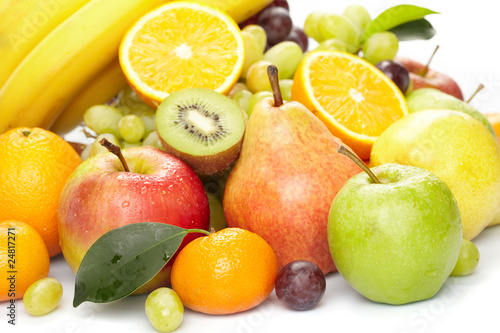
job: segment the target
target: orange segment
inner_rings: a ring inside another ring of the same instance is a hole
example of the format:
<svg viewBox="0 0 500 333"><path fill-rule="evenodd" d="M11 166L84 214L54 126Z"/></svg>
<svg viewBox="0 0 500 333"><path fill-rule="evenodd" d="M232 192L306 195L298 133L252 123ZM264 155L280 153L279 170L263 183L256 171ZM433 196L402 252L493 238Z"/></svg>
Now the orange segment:
<svg viewBox="0 0 500 333"><path fill-rule="evenodd" d="M369 159L371 147L376 139L388 126L409 113L404 96L393 82L375 67L357 56L347 53L331 51L319 51L311 53L303 59L295 75L292 91L292 99L301 102L321 119L333 134L341 139L348 145L363 159Z"/></svg>
<svg viewBox="0 0 500 333"><path fill-rule="evenodd" d="M169 3L154 10L143 17L128 31L121 44L119 57L121 65L127 79L132 87L143 100L152 107L156 107L169 94L182 89L195 87L211 89L224 94L228 93L239 78L244 62L244 44L240 29L231 17L212 7L194 3L181 1Z"/></svg>

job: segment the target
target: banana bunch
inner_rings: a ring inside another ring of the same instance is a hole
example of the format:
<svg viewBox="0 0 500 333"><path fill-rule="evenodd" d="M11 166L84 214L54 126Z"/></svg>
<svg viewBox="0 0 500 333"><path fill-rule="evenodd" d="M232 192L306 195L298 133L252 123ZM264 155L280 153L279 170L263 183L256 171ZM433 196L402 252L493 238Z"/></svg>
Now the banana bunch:
<svg viewBox="0 0 500 333"><path fill-rule="evenodd" d="M143 15L154 8L172 0L0 0L0 134L12 128L20 126L50 128L58 134L64 134L73 129L82 119L83 112L92 105L104 103L118 93L127 84L117 61L119 45L128 28ZM198 2L207 3L226 12L240 22L257 12L273 0L194 0Z"/></svg>

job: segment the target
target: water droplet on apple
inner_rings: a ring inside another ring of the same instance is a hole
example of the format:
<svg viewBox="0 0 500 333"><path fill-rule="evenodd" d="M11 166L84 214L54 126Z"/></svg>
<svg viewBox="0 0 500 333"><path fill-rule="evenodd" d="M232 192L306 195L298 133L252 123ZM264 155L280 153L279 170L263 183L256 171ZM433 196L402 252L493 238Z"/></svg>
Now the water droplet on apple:
<svg viewBox="0 0 500 333"><path fill-rule="evenodd" d="M432 277L437 275L438 271L439 270L429 270L425 272L425 276Z"/></svg>
<svg viewBox="0 0 500 333"><path fill-rule="evenodd" d="M122 208L126 208L130 206L130 202L128 201L124 201L122 204Z"/></svg>

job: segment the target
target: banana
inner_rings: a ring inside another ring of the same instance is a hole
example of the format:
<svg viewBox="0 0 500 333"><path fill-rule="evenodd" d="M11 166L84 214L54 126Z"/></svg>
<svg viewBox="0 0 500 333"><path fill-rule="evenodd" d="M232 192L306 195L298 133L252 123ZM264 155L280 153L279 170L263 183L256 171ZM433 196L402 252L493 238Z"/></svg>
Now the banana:
<svg viewBox="0 0 500 333"><path fill-rule="evenodd" d="M62 109L94 75L102 70L117 56L120 42L127 29L142 15L165 2L165 0L91 0L52 31L28 54L11 75L0 91L0 133L18 126L38 127L49 128Z"/></svg>
<svg viewBox="0 0 500 333"><path fill-rule="evenodd" d="M9 76L21 62L24 58L44 37L65 20L90 0L4 0L0 2L0 53L1 57L0 88L6 82Z"/></svg>
<svg viewBox="0 0 500 333"><path fill-rule="evenodd" d="M84 112L93 105L103 104L110 100L117 95L119 91L126 87L127 82L121 68L117 57L113 62L91 79L72 101L64 108L50 129L52 131L61 136L73 130L78 124L82 122Z"/></svg>
<svg viewBox="0 0 500 333"><path fill-rule="evenodd" d="M240 23L257 13L270 4L274 0L193 0L196 2L207 4L219 9L225 12L229 15L238 23Z"/></svg>

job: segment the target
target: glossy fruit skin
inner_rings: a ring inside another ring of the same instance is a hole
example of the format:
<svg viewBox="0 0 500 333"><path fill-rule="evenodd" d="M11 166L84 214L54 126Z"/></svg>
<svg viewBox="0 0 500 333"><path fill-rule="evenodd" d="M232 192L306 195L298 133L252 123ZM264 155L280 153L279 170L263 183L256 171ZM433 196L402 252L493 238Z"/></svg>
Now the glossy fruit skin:
<svg viewBox="0 0 500 333"><path fill-rule="evenodd" d="M459 257L455 266L452 272L451 271L451 276L463 276L471 274L476 268L479 262L480 258L480 254L478 249L475 244L469 241L463 238Z"/></svg>
<svg viewBox="0 0 500 333"><path fill-rule="evenodd" d="M110 153L97 156L84 161L68 180L62 193L58 213L62 252L71 269L76 273L85 254L92 244L107 231L132 223L143 222L160 222L187 228L198 228L207 230L209 225L209 209L208 200L202 182L192 169L186 163L175 157L158 149L150 147L138 147L126 149L122 151L131 171L126 173L117 157ZM171 262L154 279L139 289L139 293L148 292L160 286L168 285ZM181 248L195 238L201 234L189 234L183 241Z"/></svg>
<svg viewBox="0 0 500 333"><path fill-rule="evenodd" d="M424 110L408 115L392 125L378 138L373 147L370 159L370 166L375 166L387 163L396 163L415 166L431 171L446 183L453 193L459 205L463 226L463 237L470 240L477 236L500 212L500 147L498 143L490 133L480 122L463 112L446 110Z"/></svg>
<svg viewBox="0 0 500 333"><path fill-rule="evenodd" d="M45 241L50 256L55 256L61 252L57 222L57 209L61 193L67 180L75 169L81 162L81 158L71 146L60 137L53 133L40 128L32 128L20 127L4 133L0 137L0 219L12 219L22 221L29 224L37 230Z"/></svg>
<svg viewBox="0 0 500 333"><path fill-rule="evenodd" d="M299 260L291 262L283 267L278 274L275 284L275 288L278 299L284 303L293 310L302 311L311 309L320 302L325 292L326 286L326 282L325 277L320 268L313 263L308 261Z"/></svg>
<svg viewBox="0 0 500 333"><path fill-rule="evenodd" d="M169 332L173 331L179 327L183 319L184 309L182 302L177 294L171 289L163 287L152 291L147 298L145 305L145 311L147 316L154 328L161 332Z"/></svg>
<svg viewBox="0 0 500 333"><path fill-rule="evenodd" d="M274 46L276 44L285 40L290 33L293 25L288 10L281 7L273 7L265 10L260 14L258 20L258 24L263 27L266 32L267 36L267 41L270 46Z"/></svg>
<svg viewBox="0 0 500 333"><path fill-rule="evenodd" d="M408 88L410 83L410 79L408 70L403 65L396 61L388 60L384 60L378 63L377 63L376 67L382 71L385 74L396 84L403 94L405 94Z"/></svg>
<svg viewBox="0 0 500 333"><path fill-rule="evenodd" d="M0 302L7 301L10 299L21 299L31 284L38 280L46 277L49 273L50 259L47 248L40 234L32 227L26 223L13 220L0 220ZM11 277L13 269L16 272L14 282Z"/></svg>
<svg viewBox="0 0 500 333"><path fill-rule="evenodd" d="M238 228L226 228L208 236L199 238L188 244L179 254L172 267L172 287L177 293L185 306L195 311L210 314L229 314L245 311L258 305L266 299L273 290L276 276L278 272L278 260L272 248L257 234Z"/></svg>
<svg viewBox="0 0 500 333"><path fill-rule="evenodd" d="M57 280L53 278L45 278L37 281L30 286L23 297L23 304L27 312L35 316L41 316L50 313L58 306L63 294L63 289L61 283Z"/></svg>
<svg viewBox="0 0 500 333"><path fill-rule="evenodd" d="M372 168L373 173L381 180L382 184L375 184L366 173L360 173L349 180L339 192L332 204L329 215L328 230L328 238L332 256L340 273L353 288L371 301L397 305L427 299L435 295L451 273L459 255L462 238L462 227L458 205L448 186L434 174L421 168L389 163Z"/></svg>
<svg viewBox="0 0 500 333"><path fill-rule="evenodd" d="M274 101L270 98L265 98L255 106L247 124L245 138L239 158L227 181L224 194L223 205L228 226L246 229L258 234L268 242L276 253L281 267L294 260L309 260L319 266L325 274L336 270L328 248L326 229L329 208L333 199L338 191L346 181L360 170L352 161L337 152L339 140L330 133L324 124L302 105L296 102L287 102L279 108L274 107Z"/></svg>
<svg viewBox="0 0 500 333"><path fill-rule="evenodd" d="M408 69L413 86L413 90L416 90L420 88L428 87L438 89L445 93L449 94L463 101L464 99L462 92L458 84L451 77L431 69L428 70L424 77L422 72L424 71L425 65L419 62L409 58L397 57L394 59L403 64Z"/></svg>
<svg viewBox="0 0 500 333"><path fill-rule="evenodd" d="M291 31L287 38L284 40L288 41L292 41L298 44L301 48L303 52L306 52L308 48L308 38L304 31L300 27L294 26L293 26Z"/></svg>

